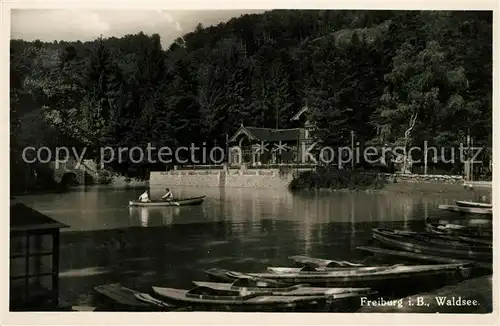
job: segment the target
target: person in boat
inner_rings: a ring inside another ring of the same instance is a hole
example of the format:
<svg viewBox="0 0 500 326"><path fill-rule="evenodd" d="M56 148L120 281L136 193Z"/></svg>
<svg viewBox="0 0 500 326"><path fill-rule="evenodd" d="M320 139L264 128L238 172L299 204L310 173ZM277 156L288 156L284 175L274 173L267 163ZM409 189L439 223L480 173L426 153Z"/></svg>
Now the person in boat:
<svg viewBox="0 0 500 326"><path fill-rule="evenodd" d="M165 201L169 201L173 200L173 195L169 188L166 188L165 190L166 192L161 199Z"/></svg>
<svg viewBox="0 0 500 326"><path fill-rule="evenodd" d="M144 190L146 191L139 196L139 201L142 202L151 202L150 198L149 200L149 195L148 190Z"/></svg>

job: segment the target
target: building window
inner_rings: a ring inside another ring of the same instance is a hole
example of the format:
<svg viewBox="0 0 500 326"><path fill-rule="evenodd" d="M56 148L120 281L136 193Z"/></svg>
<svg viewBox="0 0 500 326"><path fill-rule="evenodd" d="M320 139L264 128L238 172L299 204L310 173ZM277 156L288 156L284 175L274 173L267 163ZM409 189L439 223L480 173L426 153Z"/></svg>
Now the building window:
<svg viewBox="0 0 500 326"><path fill-rule="evenodd" d="M10 288L10 311L52 310L58 306L59 266L59 241L60 229L68 226L58 222L29 207L17 202L11 197L10 214Z"/></svg>
<svg viewBox="0 0 500 326"><path fill-rule="evenodd" d="M11 234L10 245L11 245L10 264L10 297L11 303L15 306L28 306L40 304L40 302L48 303L56 300L53 278L56 276L57 270L54 265L54 255L53 234L32 234L21 233L17 234Z"/></svg>

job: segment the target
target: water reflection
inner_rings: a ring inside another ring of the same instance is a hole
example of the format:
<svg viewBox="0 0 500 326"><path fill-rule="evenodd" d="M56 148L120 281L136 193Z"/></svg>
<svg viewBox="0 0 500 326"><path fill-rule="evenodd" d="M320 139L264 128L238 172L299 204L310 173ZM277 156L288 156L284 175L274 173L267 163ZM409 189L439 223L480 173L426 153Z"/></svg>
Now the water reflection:
<svg viewBox="0 0 500 326"><path fill-rule="evenodd" d="M170 206L168 207L129 207L129 218L131 222L131 225L137 225L136 221L139 221L141 227L156 226L164 225L163 226L171 225L174 221L176 217L180 216L181 212L181 207Z"/></svg>
<svg viewBox="0 0 500 326"><path fill-rule="evenodd" d="M267 266L289 265L288 256L301 254L340 260L364 259L364 254L355 248L360 245L366 245L372 238L371 229L380 226L414 229L424 228L423 221L427 217L459 224L491 224L491 220L464 219L451 212L442 211L437 208L439 204L453 201L455 196L448 198L443 195L424 196L393 193L313 193L306 195L293 195L285 191L260 189L180 188L172 189L175 197L192 197L206 195L206 201L200 206L164 207L128 207L128 201L138 197L142 189L111 190L98 188L83 192L35 196L21 196L21 201L71 226L70 231L88 231L84 232L64 232L61 238L61 263L63 296L70 301L80 293L92 290L93 286L106 283L120 283L132 285L138 290L149 291L151 284L176 287L190 287L192 280L205 278L204 270L215 267L247 271L260 271ZM152 198L162 197L164 187L150 189Z"/></svg>
<svg viewBox="0 0 500 326"><path fill-rule="evenodd" d="M372 223L379 226L395 222L401 223L402 227L410 227L411 221L422 221L427 217L435 219L446 219L453 218L464 224L463 219L451 212L442 211L437 208L439 204L453 201L456 197L448 198L444 195L423 196L394 193L367 193L363 192L313 193L306 195L293 195L285 190L237 188L178 188L172 189L175 197L190 197L206 195L206 199L203 205L190 207L135 208L128 209L128 201L137 197L143 189L123 189L119 190L102 188L70 193L20 197L21 201L71 226L70 230L91 230L120 228L134 226L151 226L222 221L228 221L226 232L231 232L238 237L256 237L262 232L260 226L263 220L270 220L266 228L277 228L277 223L286 221L292 223L305 250L311 250L310 237L323 237L328 224L334 228L347 228L351 234L359 233L359 223ZM159 198L164 193L164 187L151 188L151 198ZM483 223L484 220L466 220L469 225Z"/></svg>

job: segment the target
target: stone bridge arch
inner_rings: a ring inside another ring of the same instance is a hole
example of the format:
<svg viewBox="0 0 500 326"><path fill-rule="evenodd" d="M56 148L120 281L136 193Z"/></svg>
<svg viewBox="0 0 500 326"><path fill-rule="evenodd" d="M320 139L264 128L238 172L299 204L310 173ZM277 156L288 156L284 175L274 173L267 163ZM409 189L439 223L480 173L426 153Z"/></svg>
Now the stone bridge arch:
<svg viewBox="0 0 500 326"><path fill-rule="evenodd" d="M70 159L66 162L61 162L57 163L54 161L48 163L53 172L54 180L59 183L71 181L70 182L76 181L80 185L85 185L89 181L89 177L94 180L96 179L97 175L97 168L95 163L91 160L84 160L80 164L75 160Z"/></svg>

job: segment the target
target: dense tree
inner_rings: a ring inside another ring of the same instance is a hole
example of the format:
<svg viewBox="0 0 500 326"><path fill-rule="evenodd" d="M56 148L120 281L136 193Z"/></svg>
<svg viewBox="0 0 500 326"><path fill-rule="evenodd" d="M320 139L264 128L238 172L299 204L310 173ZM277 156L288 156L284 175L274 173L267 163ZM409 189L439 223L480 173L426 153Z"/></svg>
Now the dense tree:
<svg viewBox="0 0 500 326"><path fill-rule="evenodd" d="M14 162L24 146L87 146L94 150L86 152L90 158L97 158L100 146L178 146L223 144L226 134L231 134L242 124L259 127L290 128L290 119L305 103L311 108L309 118L317 126L313 136L321 143L336 146L349 145L351 132L355 133L358 141L407 146L427 141L438 146L458 146L469 133L480 146L491 147L492 77L492 14L487 12L274 10L261 14L245 15L215 26L198 25L195 30L178 38L166 49L162 49L159 36L141 33L86 42L51 42L11 40L11 146ZM121 162L115 161L110 165L121 173L142 176L155 165L147 162L135 163L129 159Z"/></svg>

